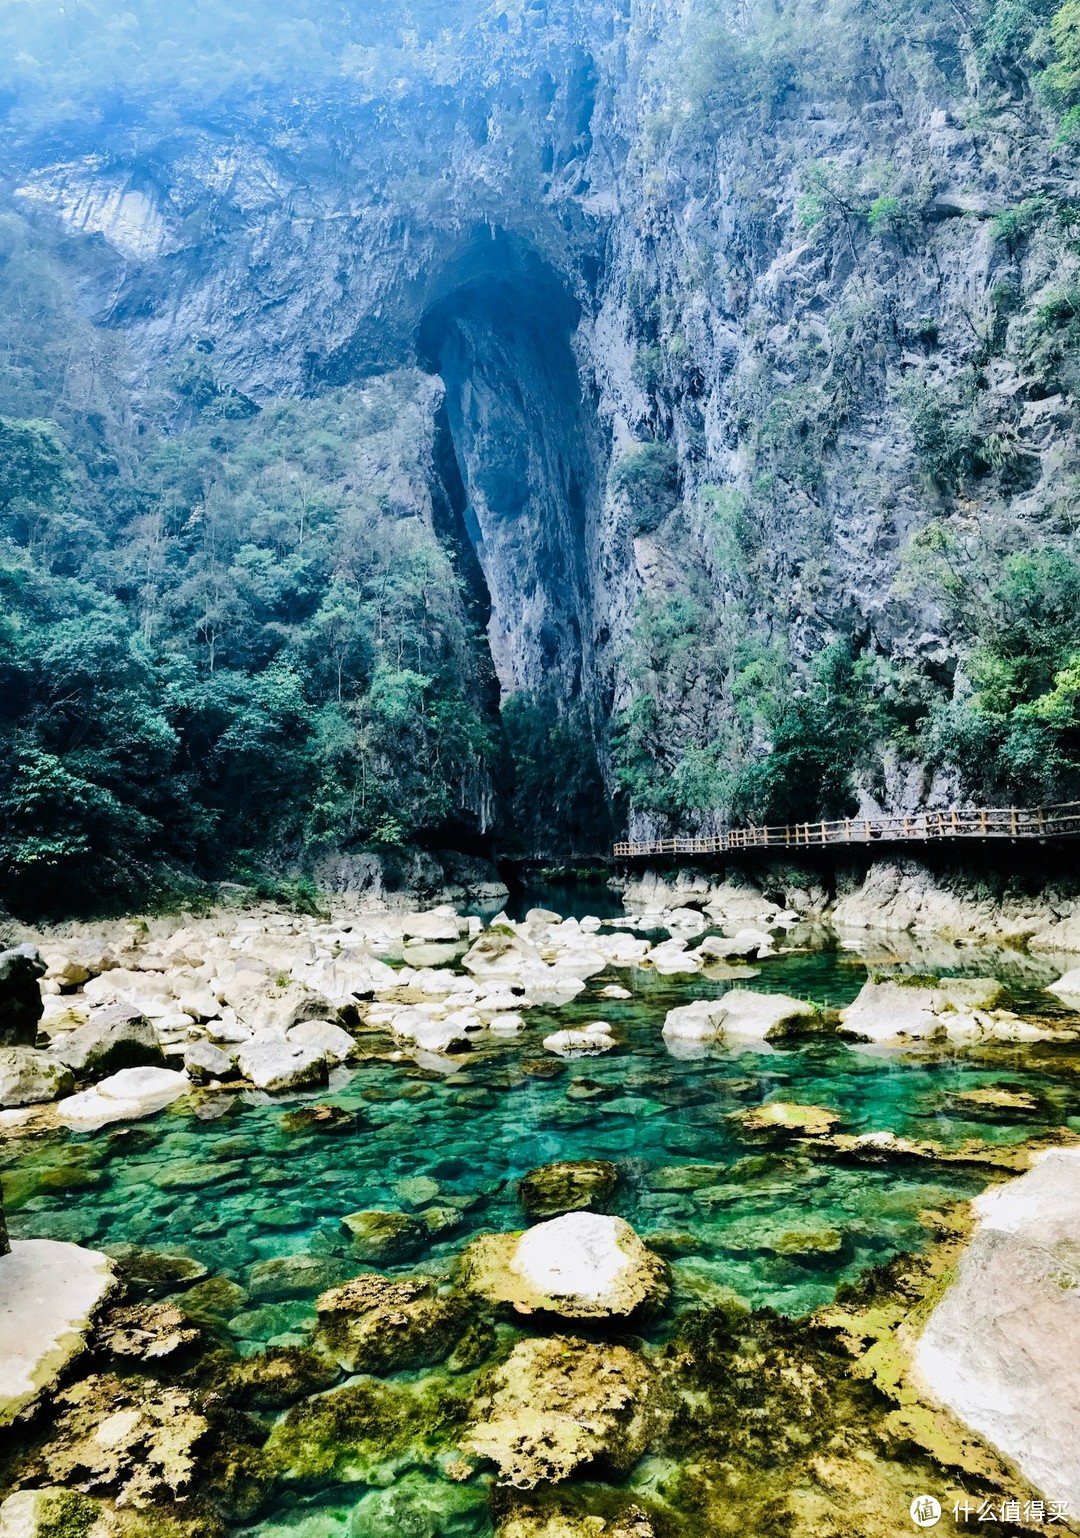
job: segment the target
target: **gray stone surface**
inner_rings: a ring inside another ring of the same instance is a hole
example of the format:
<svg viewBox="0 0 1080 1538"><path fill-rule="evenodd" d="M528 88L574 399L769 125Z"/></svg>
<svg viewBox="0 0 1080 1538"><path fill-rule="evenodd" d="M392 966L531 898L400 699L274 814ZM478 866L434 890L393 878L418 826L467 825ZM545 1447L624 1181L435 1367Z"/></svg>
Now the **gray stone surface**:
<svg viewBox="0 0 1080 1538"><path fill-rule="evenodd" d="M951 1285L932 1313L916 1348L915 1367L928 1392L1012 1460L1049 1501L1066 1502L1072 1514L1080 1508L1080 1214L1080 1148L1048 1150L1028 1173L977 1198L978 1226Z"/></svg>
<svg viewBox="0 0 1080 1538"><path fill-rule="evenodd" d="M40 1394L52 1386L68 1363L82 1350L96 1310L112 1291L116 1282L113 1264L105 1255L63 1242L40 1239L14 1242L9 1253L0 1257L0 1427L33 1408Z"/></svg>

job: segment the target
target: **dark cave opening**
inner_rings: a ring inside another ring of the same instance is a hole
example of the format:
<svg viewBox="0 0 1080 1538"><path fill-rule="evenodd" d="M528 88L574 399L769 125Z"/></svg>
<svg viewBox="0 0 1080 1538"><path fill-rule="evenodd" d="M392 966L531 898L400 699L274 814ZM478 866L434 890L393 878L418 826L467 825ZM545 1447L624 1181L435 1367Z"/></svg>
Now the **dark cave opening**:
<svg viewBox="0 0 1080 1538"><path fill-rule="evenodd" d="M592 853L607 841L610 819L596 749L599 718L594 649L594 577L600 504L606 465L595 400L582 381L573 345L580 312L567 284L525 243L486 229L456 253L439 275L418 331L417 358L446 386L437 447L444 537L454 550L476 623L486 629L511 763L508 819L524 853Z"/></svg>

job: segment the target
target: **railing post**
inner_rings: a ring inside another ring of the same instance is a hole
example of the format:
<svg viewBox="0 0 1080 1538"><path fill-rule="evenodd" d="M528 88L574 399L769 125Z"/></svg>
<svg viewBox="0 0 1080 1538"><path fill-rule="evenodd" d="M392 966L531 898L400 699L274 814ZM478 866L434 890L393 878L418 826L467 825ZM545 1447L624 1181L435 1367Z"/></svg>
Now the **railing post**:
<svg viewBox="0 0 1080 1538"><path fill-rule="evenodd" d="M1012 806L1010 819L1011 831L1011 835L1014 840L1017 836L1018 826L1017 809Z"/></svg>

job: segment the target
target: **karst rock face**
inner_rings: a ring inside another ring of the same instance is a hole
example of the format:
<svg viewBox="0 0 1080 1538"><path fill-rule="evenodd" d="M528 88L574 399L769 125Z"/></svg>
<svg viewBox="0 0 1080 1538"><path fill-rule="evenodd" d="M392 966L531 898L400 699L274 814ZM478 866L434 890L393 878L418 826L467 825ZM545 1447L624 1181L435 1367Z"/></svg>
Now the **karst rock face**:
<svg viewBox="0 0 1080 1538"><path fill-rule="evenodd" d="M840 633L870 637L879 655L900 663L950 665L951 635L917 580L896 584L902 550L950 495L947 465L932 492L919 459L918 390L933 389L965 413L971 370L982 370L972 432L997 445L965 492L978 513L1006 513L1014 530L1056 501L1068 478L1071 407L1053 381L1035 382L1016 330L1052 275L1053 255L1037 234L1020 248L995 234L994 215L1062 187L1067 168L1023 79L976 78L972 40L945 21L909 40L840 15L816 22L787 7L787 55L810 60L801 77L772 54L752 15L701 18L674 0L467 5L446 8L441 25L350 45L349 66L307 92L264 85L174 120L140 109L69 132L7 129L12 204L37 221L58 221L85 313L123 336L142 386L184 349L199 349L220 382L252 402L409 370L418 481L401 474L397 491L455 548L503 693L547 691L588 721L611 786L610 727L648 666L679 743L716 742L737 707L726 688L748 636L760 650L782 642L797 668ZM681 600L702 647L681 663L643 651L633 634L650 600ZM929 795L920 767L886 760L874 790L880 802L902 807Z"/></svg>

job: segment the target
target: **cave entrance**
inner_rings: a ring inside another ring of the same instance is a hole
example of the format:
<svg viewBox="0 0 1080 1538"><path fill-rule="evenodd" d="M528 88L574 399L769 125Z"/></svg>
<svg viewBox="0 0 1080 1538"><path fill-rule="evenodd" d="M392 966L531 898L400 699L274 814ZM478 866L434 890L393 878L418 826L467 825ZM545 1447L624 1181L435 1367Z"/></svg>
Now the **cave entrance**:
<svg viewBox="0 0 1080 1538"><path fill-rule="evenodd" d="M608 823L595 746L597 730L603 730L595 676L593 584L604 459L594 396L583 387L573 344L580 311L563 280L527 245L486 229L446 265L419 327L418 357L446 385L442 482L455 509L460 541L468 540L483 587L473 612L483 613L515 765L519 823L524 788L539 770L532 760L548 752L542 775L568 780L566 806L528 813L557 821L575 849L586 839L593 852L606 833L582 831L582 824Z"/></svg>

